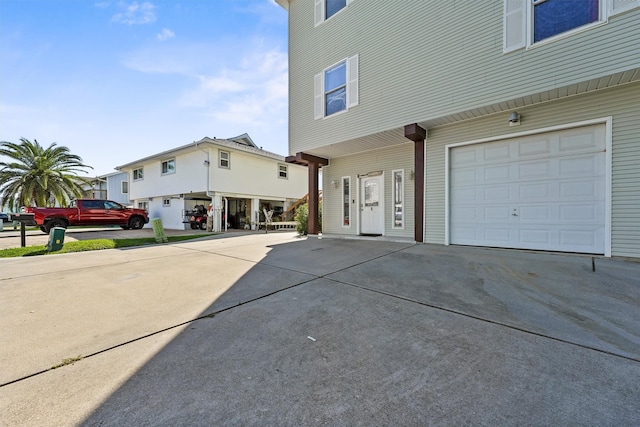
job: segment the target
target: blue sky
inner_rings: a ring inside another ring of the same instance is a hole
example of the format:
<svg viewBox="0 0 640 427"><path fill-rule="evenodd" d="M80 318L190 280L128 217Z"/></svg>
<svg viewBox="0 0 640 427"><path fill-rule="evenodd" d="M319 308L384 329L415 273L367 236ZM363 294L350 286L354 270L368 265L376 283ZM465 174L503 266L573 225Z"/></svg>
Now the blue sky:
<svg viewBox="0 0 640 427"><path fill-rule="evenodd" d="M0 141L19 142L19 138L36 139L44 147L54 142L67 147L94 168L88 176L110 173L117 166L209 136L221 138L248 133L257 145L278 154L287 155L287 12L272 0L163 0L141 1L79 0L0 0Z"/></svg>

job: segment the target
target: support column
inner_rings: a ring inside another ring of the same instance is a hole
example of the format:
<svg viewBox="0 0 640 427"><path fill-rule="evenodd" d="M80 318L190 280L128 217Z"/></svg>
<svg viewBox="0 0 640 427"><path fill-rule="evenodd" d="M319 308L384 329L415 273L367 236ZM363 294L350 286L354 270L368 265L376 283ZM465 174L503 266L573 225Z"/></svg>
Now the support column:
<svg viewBox="0 0 640 427"><path fill-rule="evenodd" d="M309 193L308 204L308 235L317 235L319 232L319 206L318 183L319 165L313 161L308 164L308 181Z"/></svg>
<svg viewBox="0 0 640 427"><path fill-rule="evenodd" d="M405 137L414 141L414 198L415 202L414 213L414 240L417 242L424 242L424 196L425 190L424 186L425 178L425 141L427 133L425 129L415 123L410 125L406 125L404 131Z"/></svg>
<svg viewBox="0 0 640 427"><path fill-rule="evenodd" d="M318 177L320 168L329 164L328 159L323 158L304 153L305 152L300 152L293 156L289 156L286 158L286 162L302 165L306 165L308 168L308 226L307 234L311 235L316 235L320 232L319 225L319 206Z"/></svg>

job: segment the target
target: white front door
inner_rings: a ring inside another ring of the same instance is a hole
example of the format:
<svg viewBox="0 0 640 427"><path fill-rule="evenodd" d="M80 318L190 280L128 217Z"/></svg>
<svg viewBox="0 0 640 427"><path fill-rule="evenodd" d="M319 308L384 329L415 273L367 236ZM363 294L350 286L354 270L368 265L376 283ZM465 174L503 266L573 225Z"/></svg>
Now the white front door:
<svg viewBox="0 0 640 427"><path fill-rule="evenodd" d="M361 178L360 196L360 234L382 235L384 230L384 213L383 178L382 174L371 177L365 177Z"/></svg>
<svg viewBox="0 0 640 427"><path fill-rule="evenodd" d="M603 254L605 250L606 176L605 125L594 125L584 127L452 148L450 157L450 242L456 244Z"/></svg>

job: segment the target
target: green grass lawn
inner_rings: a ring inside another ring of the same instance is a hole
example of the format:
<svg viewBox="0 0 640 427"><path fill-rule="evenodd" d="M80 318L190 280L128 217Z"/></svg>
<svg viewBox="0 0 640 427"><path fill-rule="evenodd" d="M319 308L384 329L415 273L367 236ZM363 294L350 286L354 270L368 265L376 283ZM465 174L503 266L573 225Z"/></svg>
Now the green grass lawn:
<svg viewBox="0 0 640 427"><path fill-rule="evenodd" d="M77 241L72 241L64 244L61 250L53 252L48 252L46 245L39 245L6 249L0 250L0 258L19 257L67 253L89 251L107 249L122 248L148 245L157 243L154 237L149 238L115 239L101 239ZM169 243L194 239L204 237L201 233L200 235L174 236L168 236Z"/></svg>

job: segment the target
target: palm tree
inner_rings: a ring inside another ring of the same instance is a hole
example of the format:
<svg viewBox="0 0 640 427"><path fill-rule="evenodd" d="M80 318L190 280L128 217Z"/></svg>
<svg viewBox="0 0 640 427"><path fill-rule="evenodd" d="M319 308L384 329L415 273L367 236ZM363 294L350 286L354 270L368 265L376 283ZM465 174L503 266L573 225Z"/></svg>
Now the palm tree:
<svg viewBox="0 0 640 427"><path fill-rule="evenodd" d="M70 199L82 196L83 184L89 183L89 178L77 176L77 172L88 173L83 169L92 167L83 164L81 157L70 153L68 148L52 143L46 150L36 140L32 142L22 137L19 144L8 142L0 142L0 173L0 206L6 205L14 211L23 206L52 206L57 203L65 207ZM5 162L3 156L9 158Z"/></svg>

